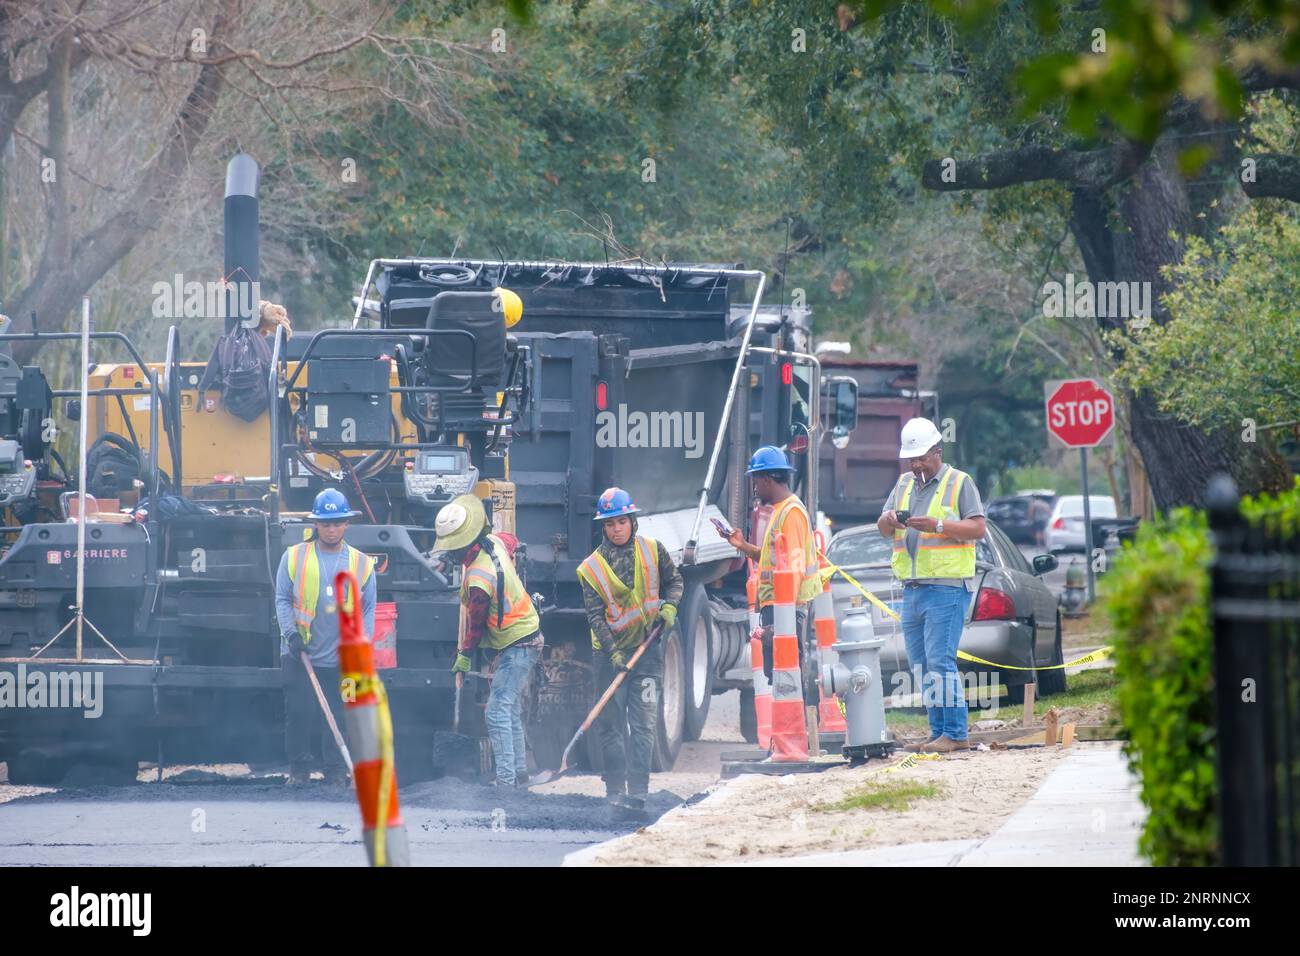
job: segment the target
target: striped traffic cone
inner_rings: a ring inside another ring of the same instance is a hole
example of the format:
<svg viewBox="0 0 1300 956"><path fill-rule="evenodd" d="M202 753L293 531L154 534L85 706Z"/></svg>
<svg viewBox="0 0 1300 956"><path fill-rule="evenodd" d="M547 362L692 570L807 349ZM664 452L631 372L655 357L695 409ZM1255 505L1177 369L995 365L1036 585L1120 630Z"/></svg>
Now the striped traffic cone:
<svg viewBox="0 0 1300 956"><path fill-rule="evenodd" d="M823 591L814 598L814 624L820 661L823 671L835 665L837 656L832 648L836 641L836 624L830 582L829 577L824 581ZM847 725L833 694L828 694L819 682L819 700L818 715L820 732L847 733Z"/></svg>
<svg viewBox="0 0 1300 956"><path fill-rule="evenodd" d="M407 836L400 812L397 790L392 720L384 687L377 675L373 659L373 646L364 632L361 610L357 601L358 585L353 573L344 570L335 577L335 590L338 595L340 686L345 705L345 726L353 760L353 775L362 817L364 841L370 866L410 866L410 860Z"/></svg>
<svg viewBox="0 0 1300 956"><path fill-rule="evenodd" d="M795 572L789 569L779 568L773 572L774 593L773 612L774 631L773 649L771 760L776 761L807 761L809 757L807 735L803 706L795 607Z"/></svg>

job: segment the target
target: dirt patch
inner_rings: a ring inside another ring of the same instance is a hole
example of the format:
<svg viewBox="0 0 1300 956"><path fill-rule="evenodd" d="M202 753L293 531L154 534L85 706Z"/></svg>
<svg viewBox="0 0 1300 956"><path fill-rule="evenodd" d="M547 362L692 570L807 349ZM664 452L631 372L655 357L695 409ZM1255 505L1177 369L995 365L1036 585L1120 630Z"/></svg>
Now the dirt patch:
<svg viewBox="0 0 1300 956"><path fill-rule="evenodd" d="M837 768L820 774L740 777L698 804L685 807L652 826L610 844L595 855L595 865L685 865L719 863L955 839L979 838L992 833L1033 794L1067 752L1057 749L967 752L914 762L910 767L898 767L904 757L893 758L888 766L873 762L859 769ZM851 803L867 783L879 785L883 781L903 781L917 785L917 793L933 794L906 801L906 809L857 808L840 811L817 810L821 806Z"/></svg>

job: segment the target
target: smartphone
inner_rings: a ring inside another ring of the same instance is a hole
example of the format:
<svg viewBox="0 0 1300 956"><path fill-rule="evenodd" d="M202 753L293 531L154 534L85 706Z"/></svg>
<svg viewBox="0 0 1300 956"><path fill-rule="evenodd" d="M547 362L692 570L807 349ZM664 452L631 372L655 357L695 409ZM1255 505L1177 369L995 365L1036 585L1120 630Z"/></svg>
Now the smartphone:
<svg viewBox="0 0 1300 956"><path fill-rule="evenodd" d="M723 537L728 537L733 531L724 522L717 518L710 518L711 521L718 531Z"/></svg>
<svg viewBox="0 0 1300 956"><path fill-rule="evenodd" d="M910 510L895 510L895 516L897 521L902 524L906 524L911 515Z"/></svg>

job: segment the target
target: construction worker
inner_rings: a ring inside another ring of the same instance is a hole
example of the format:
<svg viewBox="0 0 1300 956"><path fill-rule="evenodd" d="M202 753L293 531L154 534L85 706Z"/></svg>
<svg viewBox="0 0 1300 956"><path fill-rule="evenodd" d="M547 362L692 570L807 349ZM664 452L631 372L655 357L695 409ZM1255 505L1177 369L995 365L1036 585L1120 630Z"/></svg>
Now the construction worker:
<svg viewBox="0 0 1300 956"><path fill-rule="evenodd" d="M348 784L348 770L330 730L301 656L305 651L340 731L343 727L343 703L339 688L338 642L339 636L335 575L349 569L360 585L365 632L373 636L376 593L373 559L343 541L349 519L356 516L342 492L331 488L317 494L311 514L314 525L314 538L286 549L276 575L276 608L281 637L281 667L284 692L286 746L290 767L289 784L297 786L308 782L314 763L312 748L313 729L320 727L320 761L327 784Z"/></svg>
<svg viewBox="0 0 1300 956"><path fill-rule="evenodd" d="M942 435L930 419L912 418L902 428L900 456L911 469L899 477L876 524L882 536L893 540L892 569L905 588L901 621L909 662L927 707L931 739L906 749L940 753L968 749L966 697L957 666L956 656L974 581L976 541L986 536L984 509L974 481L966 474L942 462Z"/></svg>
<svg viewBox="0 0 1300 956"><path fill-rule="evenodd" d="M801 668L808 604L823 590L808 511L790 486L794 469L784 452L775 446L762 446L752 454L747 473L751 475L754 494L762 504L772 508L760 547L749 543L740 529L734 529L725 537L733 547L756 562L757 596L761 619L764 672L770 681L772 676L773 605L774 597L773 571L780 566L792 570L796 577L796 620ZM805 667L805 695L812 690L812 676Z"/></svg>
<svg viewBox="0 0 1300 956"><path fill-rule="evenodd" d="M655 641L628 672L628 662L655 622L662 621L665 630L673 626L684 588L682 577L662 543L637 533L636 506L628 491L611 487L599 496L594 520L601 523L604 540L577 568L590 628L596 671L595 692L602 695L620 671L628 674L598 718L597 725L603 757L603 775L607 799L615 805L637 813L645 808L663 673L662 641Z"/></svg>
<svg viewBox="0 0 1300 956"><path fill-rule="evenodd" d="M463 572L460 594L466 617L465 629L452 672L469 673L472 655L479 645L495 653L495 668L484 718L495 761L496 786L526 788L528 779L522 709L528 682L540 658L544 643L537 612L512 562L517 540L506 532L491 533L483 502L473 495L460 495L440 510L435 519L436 550L461 563Z"/></svg>

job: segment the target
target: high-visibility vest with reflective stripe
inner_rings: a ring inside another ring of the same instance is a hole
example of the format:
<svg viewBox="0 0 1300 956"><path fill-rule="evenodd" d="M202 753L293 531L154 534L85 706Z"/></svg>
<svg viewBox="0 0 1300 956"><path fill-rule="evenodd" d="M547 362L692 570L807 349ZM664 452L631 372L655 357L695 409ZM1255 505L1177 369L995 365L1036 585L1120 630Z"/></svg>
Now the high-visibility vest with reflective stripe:
<svg viewBox="0 0 1300 956"><path fill-rule="evenodd" d="M905 530L896 530L893 539L892 569L899 580L941 578L966 578L974 576L976 548L974 540L962 541L938 533L920 532L914 572L913 563L906 547ZM928 516L945 521L959 519L958 503L962 484L969 476L949 465L926 511ZM896 504L896 510L907 510L915 481L914 475L904 477L904 484Z"/></svg>
<svg viewBox="0 0 1300 956"><path fill-rule="evenodd" d="M608 563L598 550L589 555L576 570L579 575L604 601L606 619L617 647L622 648L638 644L643 640L648 627L656 618L663 601L660 596L660 581L658 559L658 545L654 539L637 535L635 539L634 568L634 583L630 588L616 576ZM602 650L594 630L591 634L593 649Z"/></svg>
<svg viewBox="0 0 1300 956"><path fill-rule="evenodd" d="M293 588L293 606L296 625L305 644L311 641L310 629L316 613L320 589L320 565L315 542L305 542L291 546L288 550L288 572ZM364 589L373 572L374 562L369 556L345 543L343 545L347 553L347 568L355 576L360 588Z"/></svg>
<svg viewBox="0 0 1300 956"><path fill-rule="evenodd" d="M796 495L791 494L774 507L765 530L758 563L758 580L757 595L759 608L770 605L774 602L774 590L772 573L775 568L774 541L789 513L793 510L801 512L807 522L809 514ZM811 524L808 520L809 530L804 549L802 568L792 568L798 576L796 604L805 604L813 600L822 589L822 581L819 573Z"/></svg>
<svg viewBox="0 0 1300 956"><path fill-rule="evenodd" d="M526 591L503 542L494 535L489 535L463 576L461 594L462 603L468 605L469 588L478 588L489 595L489 609L483 646L493 650L499 650L517 642L539 630L539 617ZM496 567L487 551L487 547L492 547L501 566L505 595L498 594Z"/></svg>

